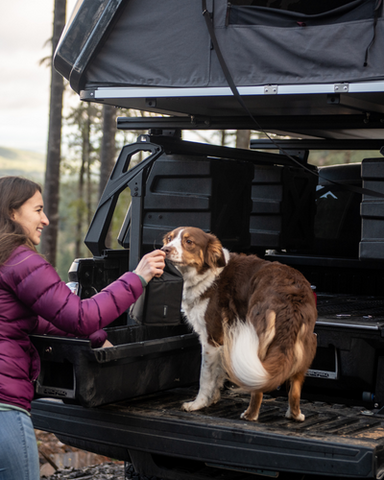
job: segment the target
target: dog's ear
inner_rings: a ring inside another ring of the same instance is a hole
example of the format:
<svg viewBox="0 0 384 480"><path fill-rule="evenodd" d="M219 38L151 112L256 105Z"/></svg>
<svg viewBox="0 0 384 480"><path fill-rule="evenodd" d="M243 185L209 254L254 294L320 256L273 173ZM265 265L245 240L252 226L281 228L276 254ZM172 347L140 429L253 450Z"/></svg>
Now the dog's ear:
<svg viewBox="0 0 384 480"><path fill-rule="evenodd" d="M207 247L205 255L205 263L210 267L217 268L226 266L226 262L221 242L220 242L215 235L209 234L209 238Z"/></svg>

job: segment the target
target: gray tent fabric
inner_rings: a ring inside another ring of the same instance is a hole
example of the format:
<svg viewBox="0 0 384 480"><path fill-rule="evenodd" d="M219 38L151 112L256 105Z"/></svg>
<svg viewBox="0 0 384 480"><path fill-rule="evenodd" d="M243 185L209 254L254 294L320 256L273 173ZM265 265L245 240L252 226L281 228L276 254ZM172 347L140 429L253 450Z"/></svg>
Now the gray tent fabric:
<svg viewBox="0 0 384 480"><path fill-rule="evenodd" d="M374 0L365 2L371 6L371 18L355 19L348 21L335 21L334 17L327 18L327 23L311 26L298 24L302 17L288 27L279 27L268 25L230 25L226 28L224 22L215 26L216 34L222 52L236 85L292 84L331 83L382 79L384 72L383 27L384 29L383 17L379 18L374 29ZM226 84L218 64L217 56L211 55L211 85ZM364 66L366 52L375 34L375 39L369 50L368 65Z"/></svg>
<svg viewBox="0 0 384 480"><path fill-rule="evenodd" d="M202 16L200 0L161 0L128 0L124 11L104 45L87 70L86 77L86 85L107 85L174 86L178 87L193 86L205 86L209 85L210 59L210 39Z"/></svg>
<svg viewBox="0 0 384 480"><path fill-rule="evenodd" d="M384 20L381 0L356 0L342 4L336 2L337 8L312 15L262 6L245 5L238 1L233 6L225 0L208 0L208 10L212 12L215 31L223 56L237 86L307 84L314 84L379 80L384 79ZM79 76L75 90L109 86L188 87L219 87L228 85L211 42L202 13L201 0L120 0L121 6L117 13L111 9L110 28L108 35L98 32L98 23L92 24L93 32L84 32L84 37L92 37L96 47L80 70L76 61L71 61L75 66L70 73L67 64L65 72L59 72L68 78ZM76 17L67 31L68 40L64 37L56 54L59 58L65 52L79 49L78 56L83 56L78 45L84 45L77 36L76 41L71 43L70 29L76 27ZM98 0L106 12L112 0ZM84 0L78 12L79 19L82 11L92 0Z"/></svg>
<svg viewBox="0 0 384 480"><path fill-rule="evenodd" d="M338 6L336 5L315 12L309 13L272 8L265 8L262 6L256 6L236 5L228 4L226 25L245 25L254 26L259 25L283 27L311 26L338 23L343 23L351 21L372 18L375 8L375 4L367 0L354 0ZM306 4L314 4L309 0ZM316 2L321 6L324 2ZM307 5L303 4L303 9Z"/></svg>

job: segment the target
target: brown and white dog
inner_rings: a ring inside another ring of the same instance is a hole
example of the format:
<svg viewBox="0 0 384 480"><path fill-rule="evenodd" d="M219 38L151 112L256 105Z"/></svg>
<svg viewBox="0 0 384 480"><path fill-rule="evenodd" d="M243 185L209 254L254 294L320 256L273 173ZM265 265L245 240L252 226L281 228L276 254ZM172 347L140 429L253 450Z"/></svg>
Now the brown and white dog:
<svg viewBox="0 0 384 480"><path fill-rule="evenodd" d="M194 401L184 403L182 409L189 411L198 410L218 401L226 375L234 383L251 393L250 405L240 417L253 421L257 420L264 392L272 391L288 380L289 388L289 404L286 417L302 422L305 418L300 409L300 394L305 375L316 353L316 338L313 332L317 316L315 300L309 283L300 272L288 266L275 262L269 262L252 255L229 253L215 236L194 227L180 227L165 235L163 250L167 257L182 273L184 281L182 307L188 321L199 336L202 348L202 360L199 391Z"/></svg>

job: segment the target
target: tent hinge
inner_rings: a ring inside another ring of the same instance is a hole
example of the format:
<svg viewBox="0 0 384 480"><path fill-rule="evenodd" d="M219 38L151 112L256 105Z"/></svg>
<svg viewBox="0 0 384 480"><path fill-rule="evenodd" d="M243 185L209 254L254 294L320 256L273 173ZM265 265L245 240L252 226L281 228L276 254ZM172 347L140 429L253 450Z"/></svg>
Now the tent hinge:
<svg viewBox="0 0 384 480"><path fill-rule="evenodd" d="M278 86L276 85L269 85L264 87L264 94L269 95L273 95L278 93Z"/></svg>
<svg viewBox="0 0 384 480"><path fill-rule="evenodd" d="M334 85L334 92L337 93L348 93L349 91L349 84L347 83L339 83Z"/></svg>

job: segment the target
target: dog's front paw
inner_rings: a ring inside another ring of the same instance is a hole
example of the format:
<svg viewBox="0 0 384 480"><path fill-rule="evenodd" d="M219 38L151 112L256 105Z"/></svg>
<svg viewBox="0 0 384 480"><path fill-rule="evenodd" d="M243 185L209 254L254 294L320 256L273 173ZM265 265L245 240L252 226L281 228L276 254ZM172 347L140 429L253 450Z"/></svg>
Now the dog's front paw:
<svg viewBox="0 0 384 480"><path fill-rule="evenodd" d="M240 416L240 418L249 421L257 421L258 419L259 414L257 413L253 413L249 412L249 409L246 409Z"/></svg>
<svg viewBox="0 0 384 480"><path fill-rule="evenodd" d="M194 411L199 410L207 406L207 402L199 401L197 399L191 402L186 402L182 404L182 410L189 411Z"/></svg>
<svg viewBox="0 0 384 480"><path fill-rule="evenodd" d="M303 422L305 419L305 415L299 411L299 412L296 416L292 414L290 407L289 406L285 415L286 418L295 420L296 421Z"/></svg>

